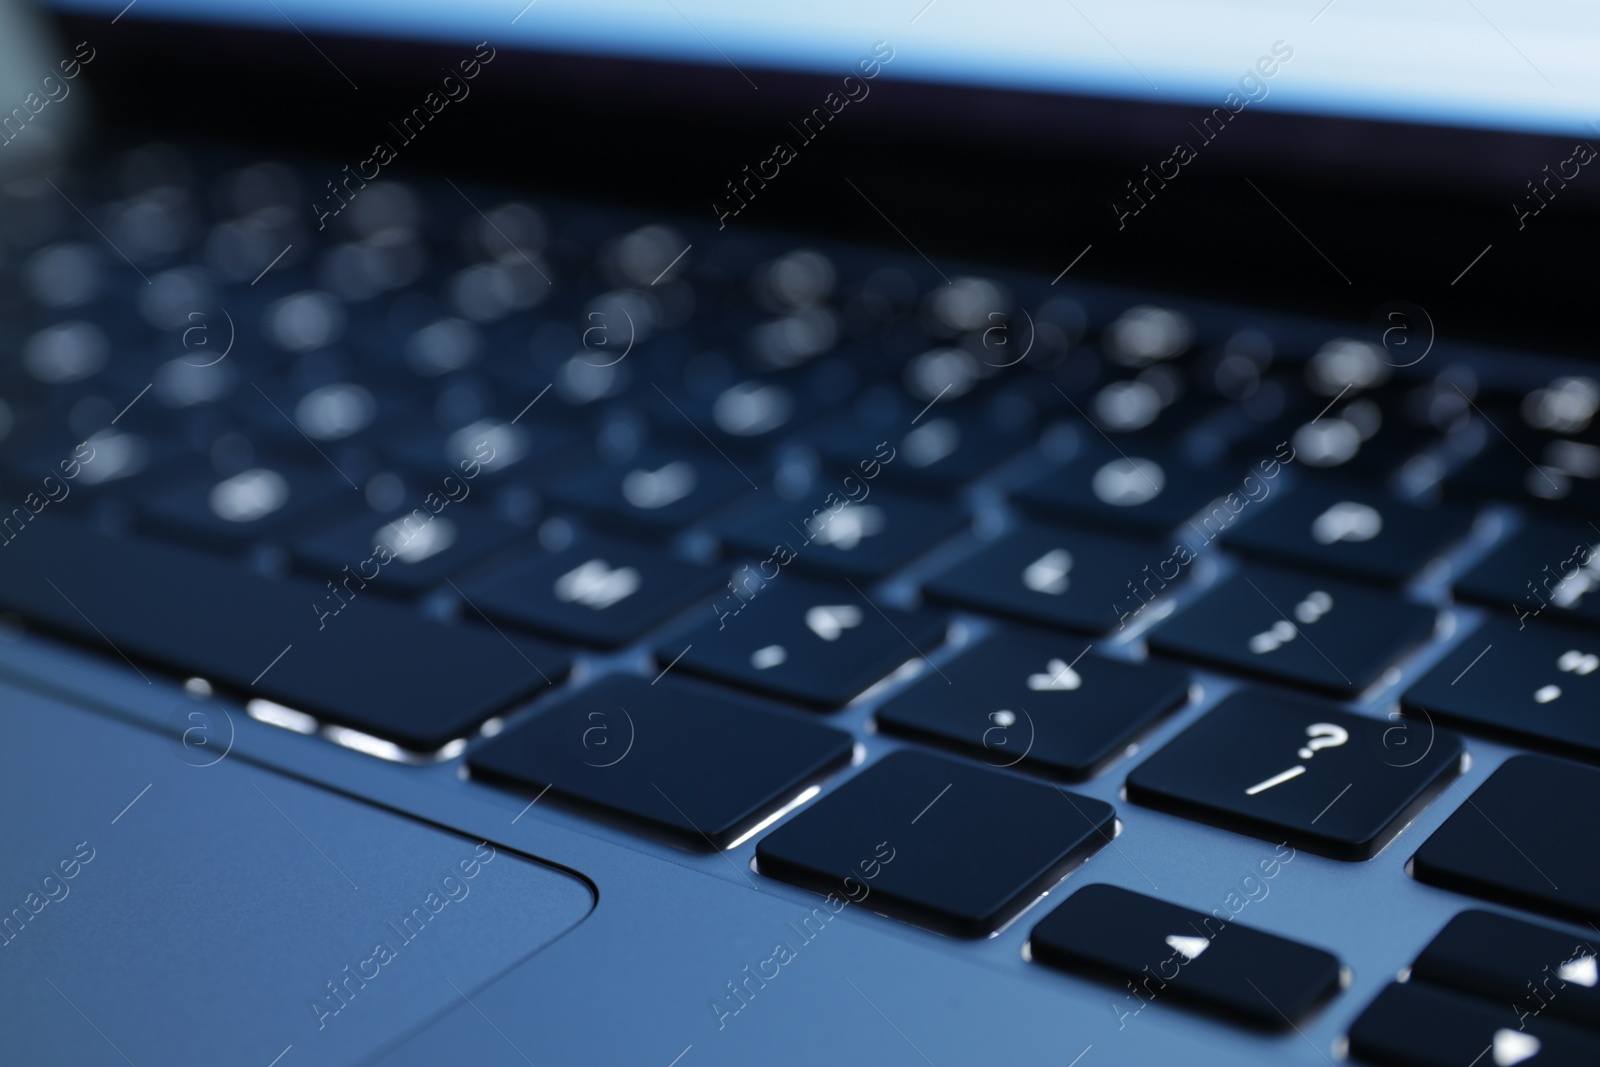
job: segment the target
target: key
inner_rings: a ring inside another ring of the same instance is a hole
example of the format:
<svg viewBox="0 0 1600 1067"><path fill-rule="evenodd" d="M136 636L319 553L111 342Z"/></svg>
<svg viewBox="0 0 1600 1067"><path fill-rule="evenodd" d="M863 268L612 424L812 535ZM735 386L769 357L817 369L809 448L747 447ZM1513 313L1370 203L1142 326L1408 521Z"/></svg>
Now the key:
<svg viewBox="0 0 1600 1067"><path fill-rule="evenodd" d="M1561 755L1600 761L1600 722L1593 713L1600 693L1600 640L1592 633L1569 627L1533 621L1520 625L1503 615L1492 616L1406 692L1401 705L1409 716L1443 721L1537 746L1551 747Z"/></svg>
<svg viewBox="0 0 1600 1067"><path fill-rule="evenodd" d="M986 638L940 669L942 674L926 673L914 686L887 702L875 715L882 730L956 747L996 767L1018 767L1079 779L1090 777L1128 747L1132 741L1186 699L1190 682L1185 671L1155 662L1132 663L1085 654L1087 643L1007 629Z"/></svg>
<svg viewBox="0 0 1600 1067"><path fill-rule="evenodd" d="M1170 998L1218 1011L1250 1026L1275 1030L1297 1025L1341 988L1341 961L1330 952L1111 885L1093 884L1077 890L1032 929L1029 943L1033 960L1065 969L1086 971L1111 979L1134 993L1125 998L1129 1015L1141 1010L1146 1002ZM1123 1007L1118 1007L1119 1022L1125 1018Z"/></svg>
<svg viewBox="0 0 1600 1067"><path fill-rule="evenodd" d="M936 646L944 636L948 621L942 613L881 607L850 586L836 586L782 573L767 583L748 569L733 579L734 592L720 594L710 605L715 617L677 643L659 645L655 654L665 670L670 665L818 707L840 707L907 661Z"/></svg>
<svg viewBox="0 0 1600 1067"><path fill-rule="evenodd" d="M1464 746L1457 736L1439 731L1421 758L1398 744L1390 723L1320 704L1248 690L1230 696L1132 770L1125 785L1131 801L1200 821L1340 859L1369 859L1386 846L1459 772Z"/></svg>
<svg viewBox="0 0 1600 1067"><path fill-rule="evenodd" d="M1334 398L1341 386L1321 390L1330 399L1317 405L1320 414L1290 431L1289 441L1302 468L1341 469L1356 477L1367 476L1379 482L1400 468L1411 457L1441 443L1438 429L1412 420L1405 409L1418 405L1392 385L1368 396L1347 396L1342 400ZM1446 394L1447 399L1457 397L1453 389Z"/></svg>
<svg viewBox="0 0 1600 1067"><path fill-rule="evenodd" d="M1525 1018L1544 1017L1559 1019L1600 1033L1600 971L1596 971L1597 949L1590 939L1492 912L1471 909L1455 916L1424 950L1411 967L1410 980L1446 987L1502 1004L1510 1004L1520 1026Z"/></svg>
<svg viewBox="0 0 1600 1067"><path fill-rule="evenodd" d="M1533 618L1591 626L1600 624L1600 535L1587 523L1532 519L1488 554L1455 584L1460 596L1512 614L1522 623Z"/></svg>
<svg viewBox="0 0 1600 1067"><path fill-rule="evenodd" d="M21 457L12 454L5 459L15 505L26 506L27 493L34 494L35 507L40 500L49 500L48 507L79 514L94 510L96 505L145 493L153 486L168 486L215 476L210 464L183 449L179 442L110 428L85 439L71 440L64 435L54 435L28 449Z"/></svg>
<svg viewBox="0 0 1600 1067"><path fill-rule="evenodd" d="M944 414L942 405L912 425L910 420L918 414L915 407L897 414L898 421L885 425L866 426L847 414L818 423L808 436L822 457L824 472L859 478L865 473L876 473L885 481L908 490L942 495L980 476L1026 446L1014 426L999 427L986 424L982 413L969 406L957 410L955 415Z"/></svg>
<svg viewBox="0 0 1600 1067"><path fill-rule="evenodd" d="M619 539L587 538L559 553L530 552L464 584L463 591L475 607L506 626L527 628L560 639L610 647L626 644L657 626L718 585L724 573L671 558L658 551Z"/></svg>
<svg viewBox="0 0 1600 1067"><path fill-rule="evenodd" d="M239 420L241 432L252 442L259 454L306 466L326 462L320 453L330 456L350 444L385 445L389 440L415 440L419 427L427 427L432 421L430 411L415 403L416 397L405 392L383 388L372 389L353 381L322 381L309 390L284 380L271 381L252 375L252 381L229 407ZM437 469L448 464L441 451L425 469L435 478ZM442 442L443 435L430 429L426 431Z"/></svg>
<svg viewBox="0 0 1600 1067"><path fill-rule="evenodd" d="M702 398L685 395L681 390L653 388L640 393L655 425L664 435L697 445L707 440L726 453L755 457L801 422L813 405L792 375L777 380L748 379L731 383L711 397Z"/></svg>
<svg viewBox="0 0 1600 1067"><path fill-rule="evenodd" d="M1158 652L1301 685L1340 696L1356 696L1379 678L1387 667L1432 635L1436 620L1434 610L1405 602L1389 594L1337 580L1254 566L1243 568L1211 589L1205 596L1151 631L1150 646Z"/></svg>
<svg viewBox="0 0 1600 1067"><path fill-rule="evenodd" d="M1183 578L1194 553L1161 544L1038 524L1026 524L987 544L931 581L926 591L934 599L1047 626L1057 626L1088 633L1103 633L1128 622L1169 585Z"/></svg>
<svg viewBox="0 0 1600 1067"><path fill-rule="evenodd" d="M784 549L797 567L865 579L881 577L913 559L961 528L967 521L965 514L946 500L937 503L881 492L870 492L857 503L835 494L835 506L778 500L754 514L731 523L723 539L731 549L764 557Z"/></svg>
<svg viewBox="0 0 1600 1067"><path fill-rule="evenodd" d="M27 621L70 636L103 653L187 675L198 675L248 698L260 697L388 740L415 752L432 752L513 703L537 692L565 673L568 657L545 643L500 635L487 627L436 623L361 590L357 578L336 594L312 581L261 579L238 565L178 547L132 538L103 536L67 519L42 516L42 526L8 544L0 584L0 606Z"/></svg>
<svg viewBox="0 0 1600 1067"><path fill-rule="evenodd" d="M900 750L879 760L762 839L756 849L759 872L829 895L826 916L835 900L859 905L954 937L980 937L993 932L1111 838L1116 816L1109 804L1005 773L922 752Z"/></svg>
<svg viewBox="0 0 1600 1067"><path fill-rule="evenodd" d="M450 432L406 422L387 431L382 451L391 458L435 482L445 474L458 475L465 472L490 476L521 472L535 465L547 468L576 452L577 435L546 420L527 419L515 424L487 417Z"/></svg>
<svg viewBox="0 0 1600 1067"><path fill-rule="evenodd" d="M309 524L338 514L341 508L360 508L360 494L332 473L285 467L254 467L226 478L213 478L146 496L140 502L141 525L151 532L218 552L237 553L255 540L275 536L298 524Z"/></svg>
<svg viewBox="0 0 1600 1067"><path fill-rule="evenodd" d="M1050 471L1017 492L1017 498L1024 508L1041 517L1077 520L1093 525L1107 525L1154 534L1174 529L1213 500L1240 486L1248 470L1226 471L1192 468L1180 462L1165 450L1140 449L1130 440L1120 450L1100 441L1089 441L1075 458L1065 466Z"/></svg>
<svg viewBox="0 0 1600 1067"><path fill-rule="evenodd" d="M1600 819L1596 818L1595 797L1600 794L1600 770L1542 756L1521 755L1508 759L1424 842L1412 859L1412 874L1420 881L1485 899L1579 922L1600 922Z"/></svg>
<svg viewBox="0 0 1600 1067"><path fill-rule="evenodd" d="M1563 519L1600 514L1600 484L1596 484L1596 460L1591 443L1538 434L1517 433L1521 441L1514 447L1491 431L1485 451L1447 479L1448 492L1470 499L1492 498L1510 501ZM1501 415L1493 419L1502 427L1508 426Z"/></svg>
<svg viewBox="0 0 1600 1067"><path fill-rule="evenodd" d="M376 592L409 597L440 584L477 560L527 534L469 505L447 507L436 514L424 506L392 518L370 513L297 540L291 549L302 572L309 577L342 580L347 572L367 578Z"/></svg>
<svg viewBox="0 0 1600 1067"><path fill-rule="evenodd" d="M747 492L756 492L744 476L722 457L680 450L672 452L650 449L624 465L599 464L577 474L551 482L549 489L552 499L591 515L597 522L624 533L635 532L649 536L684 526ZM747 465L744 469L753 476L760 471Z"/></svg>
<svg viewBox="0 0 1600 1067"><path fill-rule="evenodd" d="M1473 518L1470 509L1448 504L1429 509L1393 498L1377 490L1341 480L1305 479L1291 488L1285 487L1271 506L1242 512L1238 523L1223 534L1223 544L1242 552L1321 570L1329 570L1390 585L1401 585L1468 532Z"/></svg>
<svg viewBox="0 0 1600 1067"><path fill-rule="evenodd" d="M612 676L581 691L474 751L468 760L473 773L536 794L548 786L555 794L672 834L699 847L726 848L772 811L824 776L848 764L854 743L850 735L791 714L759 708L749 703L665 680L657 684L631 676Z"/></svg>
<svg viewBox="0 0 1600 1067"><path fill-rule="evenodd" d="M1531 1019L1525 1029L1518 1029L1515 1014L1502 1003L1480 1000L1418 982L1389 984L1354 1022L1349 1033L1350 1054L1361 1061L1408 1067L1512 1067L1526 1063L1534 1067L1586 1067L1600 1061L1600 1040L1589 1032L1551 1020Z"/></svg>

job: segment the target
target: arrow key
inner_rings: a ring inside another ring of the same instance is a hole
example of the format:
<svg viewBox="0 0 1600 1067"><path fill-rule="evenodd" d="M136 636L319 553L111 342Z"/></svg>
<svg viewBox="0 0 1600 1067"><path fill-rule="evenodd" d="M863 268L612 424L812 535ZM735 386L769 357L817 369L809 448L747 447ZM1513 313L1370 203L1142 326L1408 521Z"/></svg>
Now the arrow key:
<svg viewBox="0 0 1600 1067"><path fill-rule="evenodd" d="M1500 1004L1509 1004L1517 1017L1542 1015L1584 1027L1600 1037L1600 951L1596 947L1599 937L1569 934L1556 928L1528 922L1502 914L1474 909L1455 915L1411 965L1411 980L1449 988Z"/></svg>
<svg viewBox="0 0 1600 1067"><path fill-rule="evenodd" d="M1120 1021L1168 998L1224 1013L1245 1024L1267 1029L1285 1029L1297 1024L1341 987L1341 963L1332 953L1232 922L1227 908L1217 907L1209 915L1111 885L1093 884L1078 890L1035 926L1030 937L1031 958L1045 964L1109 977L1128 990L1121 1001L1112 1001ZM1263 861L1263 877L1268 864L1280 868L1279 860Z"/></svg>
<svg viewBox="0 0 1600 1067"><path fill-rule="evenodd" d="M1587 1067L1600 1061L1600 1039L1594 1033L1556 1021L1547 1016L1528 1016L1524 1024L1511 1006L1503 1002L1483 1000L1413 981L1388 985L1352 1025L1349 1036L1351 1054L1363 1061L1407 1067L1461 1067L1470 1063L1482 1067Z"/></svg>

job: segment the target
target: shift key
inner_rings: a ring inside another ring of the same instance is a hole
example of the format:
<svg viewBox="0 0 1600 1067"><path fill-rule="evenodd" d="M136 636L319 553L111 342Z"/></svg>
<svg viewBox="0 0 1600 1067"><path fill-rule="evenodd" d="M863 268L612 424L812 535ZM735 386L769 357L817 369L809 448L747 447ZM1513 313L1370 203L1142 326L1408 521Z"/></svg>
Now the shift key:
<svg viewBox="0 0 1600 1067"><path fill-rule="evenodd" d="M205 678L247 698L260 697L388 740L415 752L432 752L511 704L550 684L566 672L567 658L552 646L471 624L449 625L427 619L361 588L355 579L340 600L325 586L297 579L275 580L256 575L240 565L167 544L107 536L57 515L23 529L0 553L0 608L138 667L147 666ZM383 582L381 570L369 585Z"/></svg>

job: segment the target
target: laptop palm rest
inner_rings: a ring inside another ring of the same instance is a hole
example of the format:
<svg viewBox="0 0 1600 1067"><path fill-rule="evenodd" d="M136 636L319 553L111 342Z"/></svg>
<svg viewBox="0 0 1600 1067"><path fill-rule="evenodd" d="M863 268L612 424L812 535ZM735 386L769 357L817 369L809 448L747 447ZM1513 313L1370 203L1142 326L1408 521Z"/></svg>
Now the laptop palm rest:
<svg viewBox="0 0 1600 1067"><path fill-rule="evenodd" d="M273 1062L290 1047L296 1063L343 1063L367 1060L452 1008L583 920L595 903L589 885L574 875L277 774L22 691L0 686L0 715L6 741L0 752L0 829L8 860L0 886L0 1000L30 1025L14 1030L9 1054L21 1062L122 1063Z"/></svg>

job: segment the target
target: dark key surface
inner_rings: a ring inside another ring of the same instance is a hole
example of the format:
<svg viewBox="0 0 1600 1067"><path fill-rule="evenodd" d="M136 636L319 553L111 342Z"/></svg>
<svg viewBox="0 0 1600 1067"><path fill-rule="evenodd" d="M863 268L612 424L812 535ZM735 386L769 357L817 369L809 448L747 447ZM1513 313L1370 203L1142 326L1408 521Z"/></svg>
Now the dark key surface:
<svg viewBox="0 0 1600 1067"><path fill-rule="evenodd" d="M77 441L58 435L18 453L13 442L6 441L8 454L2 459L16 504L23 504L29 494L51 501L49 507L79 514L111 500L121 501L151 490L216 477L211 464L173 440L111 429Z"/></svg>
<svg viewBox="0 0 1600 1067"><path fill-rule="evenodd" d="M1504 904L1582 922L1600 922L1600 813L1594 801L1600 794L1600 770L1547 757L1523 755L1506 760L1423 844L1412 859L1412 873L1420 881Z"/></svg>
<svg viewBox="0 0 1600 1067"><path fill-rule="evenodd" d="M1129 800L1238 832L1277 841L1339 859L1356 860L1374 857L1457 774L1464 746L1457 736L1439 731L1424 754L1417 757L1405 727L1317 703L1249 690L1231 695L1138 766L1128 776L1126 789Z"/></svg>
<svg viewBox="0 0 1600 1067"><path fill-rule="evenodd" d="M142 525L152 533L216 551L233 552L258 539L278 535L297 523L315 521L336 513L342 504L356 510L366 507L358 491L331 471L323 472L281 466L276 468L255 468L229 478L217 477L146 495L139 504ZM276 499L272 491L280 486L287 491L280 504L262 513L234 509L257 499L264 505ZM251 483L240 481L255 472L259 481ZM224 514L214 509L214 502L224 505ZM231 509L223 501L233 501Z"/></svg>
<svg viewBox="0 0 1600 1067"><path fill-rule="evenodd" d="M554 501L589 514L598 523L625 533L636 532L651 534L684 526L745 493L757 492L741 473L721 456L687 450L667 451L652 448L624 464L598 464L550 482L549 493ZM748 465L743 469L752 477L760 471Z"/></svg>
<svg viewBox="0 0 1600 1067"><path fill-rule="evenodd" d="M1600 1032L1600 976L1596 966L1597 950L1588 938L1492 912L1470 909L1451 919L1411 966L1411 980L1450 988L1502 1004L1510 1004L1518 1016L1549 1016Z"/></svg>
<svg viewBox="0 0 1600 1067"><path fill-rule="evenodd" d="M1544 1017L1529 1019L1525 1030L1520 1030L1516 1013L1506 1003L1482 1000L1417 982L1389 984L1355 1021L1349 1033L1351 1055L1358 1061L1408 1067L1514 1067L1525 1062L1533 1067L1589 1067L1600 1062L1600 1036Z"/></svg>
<svg viewBox="0 0 1600 1067"><path fill-rule="evenodd" d="M566 656L542 642L500 635L483 625L437 623L375 596L359 594L335 613L324 586L310 581L264 579L237 565L177 547L137 539L104 536L70 521L46 516L7 546L0 579L0 606L30 622L65 633L110 656L201 677L395 742L414 751L433 751L514 702L538 692L566 672Z"/></svg>
<svg viewBox="0 0 1600 1067"><path fill-rule="evenodd" d="M1225 579L1199 600L1151 631L1150 647L1167 654L1279 680L1343 696L1355 696L1380 677L1384 670L1434 633L1435 611L1402 601L1397 596L1334 579L1259 567L1247 567Z"/></svg>
<svg viewBox="0 0 1600 1067"><path fill-rule="evenodd" d="M352 574L359 588L365 578L374 592L410 596L440 584L485 555L531 533L506 523L470 505L450 506L435 514L424 506L396 517L367 514L298 539L290 546L300 570L308 576L341 583Z"/></svg>
<svg viewBox="0 0 1600 1067"><path fill-rule="evenodd" d="M557 638L608 647L618 646L644 634L723 582L723 572L670 557L660 551L620 539L587 538L559 553L539 552L507 563L464 584L461 589L474 606L503 625L534 630Z"/></svg>
<svg viewBox="0 0 1600 1067"><path fill-rule="evenodd" d="M1088 633L1105 633L1137 614L1148 600L1185 576L1184 564L1193 554L1175 556L1171 545L1039 524L1025 524L981 548L931 581L927 588L929 598L1049 626L1057 626Z"/></svg>
<svg viewBox="0 0 1600 1067"><path fill-rule="evenodd" d="M1470 509L1451 504L1427 508L1383 494L1379 487L1340 480L1303 479L1292 487L1283 487L1271 507L1242 511L1240 521L1223 534L1223 543L1244 553L1395 585L1402 584L1469 531L1474 516Z"/></svg>
<svg viewBox="0 0 1600 1067"><path fill-rule="evenodd" d="M1521 742L1550 748L1563 755L1600 761L1600 719L1594 712L1600 697L1600 639L1585 630L1535 621L1520 624L1503 615L1495 615L1461 641L1460 645L1413 685L1402 698L1405 712L1419 718L1434 718Z"/></svg>
<svg viewBox="0 0 1600 1067"><path fill-rule="evenodd" d="M731 550L764 558L785 549L795 567L868 579L880 577L910 561L963 527L968 521L963 511L950 500L935 502L873 490L854 503L840 494L828 494L833 503L774 500L755 513L729 523L723 538Z"/></svg>
<svg viewBox="0 0 1600 1067"><path fill-rule="evenodd" d="M1489 553L1455 584L1460 596L1512 614L1518 621L1538 620L1600 626L1600 535L1587 522L1534 519L1527 520L1525 525Z"/></svg>
<svg viewBox="0 0 1600 1067"><path fill-rule="evenodd" d="M881 730L959 747L994 767L1016 766L1077 779L1089 777L1127 748L1135 738L1186 699L1190 680L1184 670L1153 662L1133 663L1085 654L1086 640L1058 638L1005 629L986 638L882 706L875 715Z"/></svg>
<svg viewBox="0 0 1600 1067"><path fill-rule="evenodd" d="M654 685L644 678L619 676L605 679L554 706L475 751L468 759L473 773L537 793L547 786L556 793L681 836L700 846L723 848L812 781L848 763L854 743L850 735L791 714L766 710L743 701L664 680Z"/></svg>
<svg viewBox="0 0 1600 1067"><path fill-rule="evenodd" d="M1121 987L1138 991L1128 1006L1137 1011L1145 998L1182 1000L1220 1012L1246 1024L1266 1029L1286 1029L1299 1023L1340 988L1341 961L1329 952L1115 886L1096 883L1079 889L1034 927L1029 938L1033 960L1049 965L1086 971L1112 979Z"/></svg>
<svg viewBox="0 0 1600 1067"><path fill-rule="evenodd" d="M873 910L944 933L976 938L992 932L1113 836L1115 813L1110 805L1003 772L921 752L905 751L889 754L758 842L757 857L761 873L821 892L845 896Z"/></svg>
<svg viewBox="0 0 1600 1067"><path fill-rule="evenodd" d="M1130 441L1121 450L1101 441L1091 441L1070 463L1048 472L1016 493L1018 500L1026 510L1045 517L1077 520L1089 525L1107 525L1156 534L1176 528L1210 502L1238 488L1249 471L1241 464L1237 472L1192 467L1176 459L1168 450L1141 448Z"/></svg>
<svg viewBox="0 0 1600 1067"><path fill-rule="evenodd" d="M924 610L907 611L878 604L850 585L832 585L781 572L764 586L734 581L740 592L719 594L706 614L716 616L678 642L657 646L656 655L663 669L676 660L675 667L819 707L839 707L904 663L939 644L948 625L943 614Z"/></svg>

